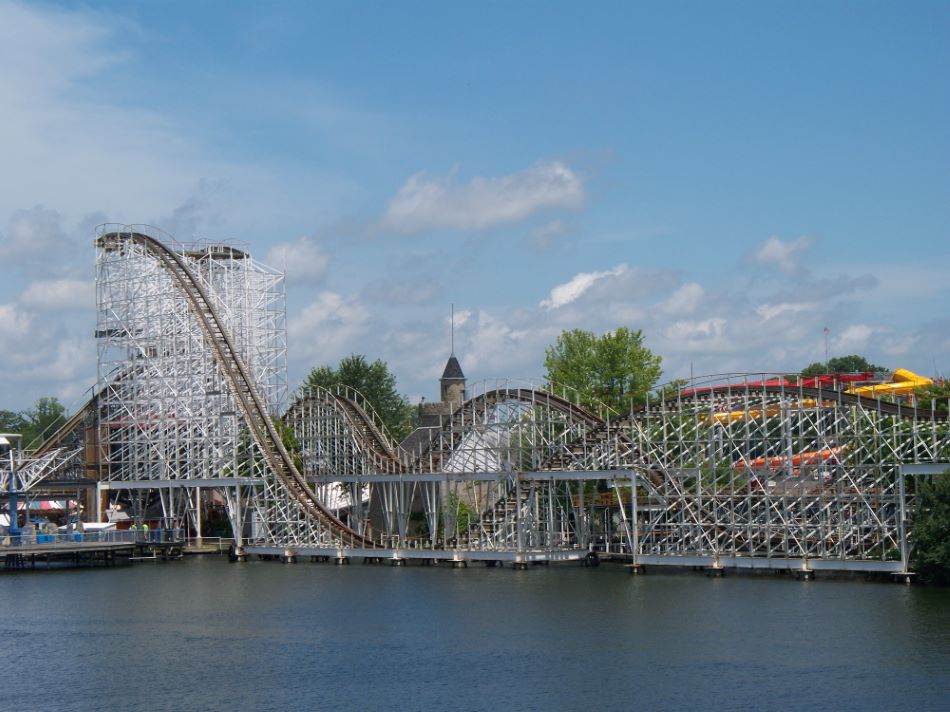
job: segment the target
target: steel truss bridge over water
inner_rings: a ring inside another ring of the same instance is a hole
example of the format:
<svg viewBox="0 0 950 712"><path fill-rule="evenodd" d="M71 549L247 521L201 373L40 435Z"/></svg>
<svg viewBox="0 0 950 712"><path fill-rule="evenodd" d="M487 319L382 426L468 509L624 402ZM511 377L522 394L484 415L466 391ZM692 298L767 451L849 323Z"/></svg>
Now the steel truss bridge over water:
<svg viewBox="0 0 950 712"><path fill-rule="evenodd" d="M140 507L157 500L168 528L187 528L201 536L203 494L211 490L224 498L238 553L387 559L399 564L408 559L528 563L581 560L600 550L627 557L633 564L907 573L912 540L908 530L919 479L942 471L950 460L950 425L935 402L926 409L850 394L836 388L810 388L760 376L716 377L625 415L583 407L574 395L509 381L485 382L437 426L418 431L404 444L393 443L374 411L356 391L314 388L287 395L283 277L234 245L178 243L150 227L102 225L96 238L99 375L95 396L13 474L16 489L25 492L51 474L82 470L96 480L98 516L109 491Z"/></svg>

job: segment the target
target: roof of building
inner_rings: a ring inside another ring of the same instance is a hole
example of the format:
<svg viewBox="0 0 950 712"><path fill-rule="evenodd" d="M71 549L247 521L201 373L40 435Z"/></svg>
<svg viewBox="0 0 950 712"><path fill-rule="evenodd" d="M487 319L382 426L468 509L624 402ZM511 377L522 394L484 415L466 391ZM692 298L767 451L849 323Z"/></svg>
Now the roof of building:
<svg viewBox="0 0 950 712"><path fill-rule="evenodd" d="M415 456L420 456L428 450L433 440L441 429L438 427L420 427L407 436L400 444L401 448Z"/></svg>
<svg viewBox="0 0 950 712"><path fill-rule="evenodd" d="M447 362L440 380L463 379L465 378L459 363L455 356L451 355Z"/></svg>

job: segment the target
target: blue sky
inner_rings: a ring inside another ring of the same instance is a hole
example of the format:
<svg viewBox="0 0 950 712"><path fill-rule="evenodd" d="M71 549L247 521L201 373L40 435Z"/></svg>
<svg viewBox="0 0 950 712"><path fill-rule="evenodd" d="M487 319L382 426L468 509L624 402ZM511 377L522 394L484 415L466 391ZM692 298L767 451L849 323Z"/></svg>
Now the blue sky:
<svg viewBox="0 0 950 712"><path fill-rule="evenodd" d="M832 354L863 353L876 362L930 374L950 372L949 295L950 162L950 5L943 3L363 3L14 3L0 1L0 407L21 408L48 394L72 403L95 381L93 227L103 221L153 223L185 241L193 237L244 240L257 258L287 270L291 384L298 383L309 368L357 351L389 362L406 394L431 397L449 349L448 305L457 305L456 351L468 378L541 376L544 349L564 328L639 328L664 361L665 378L724 371L795 370L823 357L826 325Z"/></svg>

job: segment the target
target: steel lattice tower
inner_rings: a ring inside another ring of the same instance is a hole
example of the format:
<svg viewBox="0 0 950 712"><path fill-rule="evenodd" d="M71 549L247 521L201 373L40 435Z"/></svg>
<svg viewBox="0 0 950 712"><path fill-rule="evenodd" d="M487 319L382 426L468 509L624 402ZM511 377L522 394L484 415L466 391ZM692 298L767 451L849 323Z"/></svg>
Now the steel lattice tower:
<svg viewBox="0 0 950 712"><path fill-rule="evenodd" d="M181 244L152 227L104 225L97 230L97 240L98 452L100 478L112 489L134 489L141 492L152 486L162 495L163 514L170 526L180 525L198 501L202 484L239 475L238 451L248 446L242 419L219 365L215 360L184 292L177 288L169 271L140 243L116 237L134 232L155 237L179 255L196 275L223 320L236 351L243 357L272 416L279 413L287 400L286 311L283 274L254 260L246 251L232 244L210 243Z"/></svg>

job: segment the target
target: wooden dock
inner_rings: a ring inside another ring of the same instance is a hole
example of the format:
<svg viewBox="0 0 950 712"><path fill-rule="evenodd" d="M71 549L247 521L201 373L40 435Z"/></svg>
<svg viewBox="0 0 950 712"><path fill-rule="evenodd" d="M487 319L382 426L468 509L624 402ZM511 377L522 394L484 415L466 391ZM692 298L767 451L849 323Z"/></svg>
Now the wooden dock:
<svg viewBox="0 0 950 712"><path fill-rule="evenodd" d="M0 546L0 569L7 571L19 571L29 569L43 569L85 567L107 567L130 564L136 549L136 544L131 542L69 542L71 543L27 544L7 546Z"/></svg>

